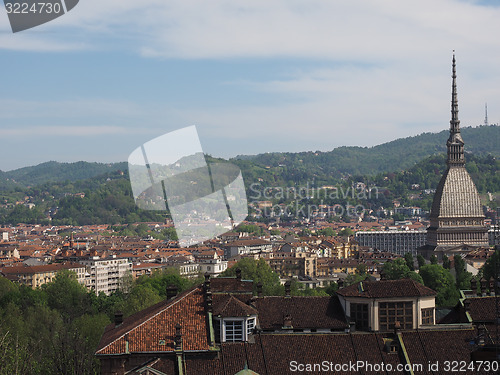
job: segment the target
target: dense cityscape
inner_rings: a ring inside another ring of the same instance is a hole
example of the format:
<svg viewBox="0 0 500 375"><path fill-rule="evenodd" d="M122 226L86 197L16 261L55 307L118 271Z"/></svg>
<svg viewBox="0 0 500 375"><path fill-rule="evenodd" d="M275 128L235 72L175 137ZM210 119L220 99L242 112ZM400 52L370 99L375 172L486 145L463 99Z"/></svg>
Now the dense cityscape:
<svg viewBox="0 0 500 375"><path fill-rule="evenodd" d="M490 192L485 206L466 166L465 141L462 137L458 112L455 56L452 67L452 108L445 169L436 188L426 189L413 183L407 191L432 196L430 211L392 199L392 207L368 208L372 196L382 194L378 188L350 178L338 186L263 187L263 178L249 185L250 215L246 221L205 242L181 247L176 234L176 225L172 219L124 223L51 225L50 220L63 206L44 212L43 223L5 223L0 230L0 301L2 324L0 328L0 373L31 374L199 374L370 373L442 374L455 372L498 374L500 301L499 296L500 245L499 210L494 196ZM36 205L29 195L15 204L4 203L6 209L36 210ZM86 193L70 193L70 202L84 200ZM354 204L330 204L342 198Z"/></svg>

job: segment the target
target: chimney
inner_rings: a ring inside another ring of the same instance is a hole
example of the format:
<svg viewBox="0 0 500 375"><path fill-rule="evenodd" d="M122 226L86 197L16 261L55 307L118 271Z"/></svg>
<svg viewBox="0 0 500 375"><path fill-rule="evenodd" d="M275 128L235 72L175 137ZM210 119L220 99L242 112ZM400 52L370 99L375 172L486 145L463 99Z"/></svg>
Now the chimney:
<svg viewBox="0 0 500 375"><path fill-rule="evenodd" d="M178 287L176 285L170 284L172 285L167 286L166 291L167 300L169 300L173 298L177 295L178 291Z"/></svg>
<svg viewBox="0 0 500 375"><path fill-rule="evenodd" d="M284 316L283 321L283 329L293 329L292 322L292 318L290 313L286 313Z"/></svg>
<svg viewBox="0 0 500 375"><path fill-rule="evenodd" d="M263 297L263 285L260 281L258 284L257 282L257 296L259 297Z"/></svg>
<svg viewBox="0 0 500 375"><path fill-rule="evenodd" d="M116 311L115 314L114 318L115 326L116 327L120 326L123 322L123 312L119 310L120 311Z"/></svg>
<svg viewBox="0 0 500 375"><path fill-rule="evenodd" d="M472 295L476 295L477 293L477 281L474 277L473 279L472 277L471 284Z"/></svg>
<svg viewBox="0 0 500 375"><path fill-rule="evenodd" d="M178 322L175 327L175 334L174 343L175 351L182 351L182 341L181 326Z"/></svg>
<svg viewBox="0 0 500 375"><path fill-rule="evenodd" d="M213 310L213 300L212 293L209 289L205 294L206 310L208 312L212 312Z"/></svg>
<svg viewBox="0 0 500 375"><path fill-rule="evenodd" d="M489 294L491 295L495 295L495 282L493 278L490 278L489 283Z"/></svg>
<svg viewBox="0 0 500 375"><path fill-rule="evenodd" d="M204 284L204 288L205 292L210 291L210 274L208 272L204 274L205 279Z"/></svg>
<svg viewBox="0 0 500 375"><path fill-rule="evenodd" d="M471 303L470 299L465 299L463 302L465 311L467 312L470 311L470 303Z"/></svg>
<svg viewBox="0 0 500 375"><path fill-rule="evenodd" d="M339 279L337 282L337 284L339 288L340 289L344 287L344 281L343 279Z"/></svg>
<svg viewBox="0 0 500 375"><path fill-rule="evenodd" d="M487 287L487 281L484 277L480 280L480 284L481 294L483 296L485 296L486 291Z"/></svg>
<svg viewBox="0 0 500 375"><path fill-rule="evenodd" d="M284 285L285 287L285 297L291 297L291 281L286 281Z"/></svg>
<svg viewBox="0 0 500 375"><path fill-rule="evenodd" d="M241 272L242 272L240 268L237 268L236 271L236 276L237 280L241 280L242 278Z"/></svg>

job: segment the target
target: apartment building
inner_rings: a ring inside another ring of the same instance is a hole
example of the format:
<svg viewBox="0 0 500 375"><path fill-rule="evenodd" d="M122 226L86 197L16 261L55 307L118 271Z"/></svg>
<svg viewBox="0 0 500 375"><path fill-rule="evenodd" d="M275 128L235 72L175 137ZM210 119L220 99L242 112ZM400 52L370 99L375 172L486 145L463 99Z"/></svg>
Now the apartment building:
<svg viewBox="0 0 500 375"><path fill-rule="evenodd" d="M98 256L93 256L86 259L83 259L79 262L86 266L87 276L86 285L88 289L92 290L97 294L102 292L108 295L120 288L120 280L127 274L132 274L132 264L127 258L118 258L114 255L106 258L101 258Z"/></svg>
<svg viewBox="0 0 500 375"><path fill-rule="evenodd" d="M370 248L402 255L409 252L417 256L417 248L425 245L426 239L426 230L411 231L404 231L390 230L388 231L362 231L356 232L355 237L360 246L370 247Z"/></svg>

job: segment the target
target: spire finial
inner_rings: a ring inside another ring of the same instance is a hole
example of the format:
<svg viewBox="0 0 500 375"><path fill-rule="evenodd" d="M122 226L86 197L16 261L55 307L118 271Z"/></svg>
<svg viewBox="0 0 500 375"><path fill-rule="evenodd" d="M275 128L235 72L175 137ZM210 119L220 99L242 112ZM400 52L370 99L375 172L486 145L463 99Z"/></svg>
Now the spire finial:
<svg viewBox="0 0 500 375"><path fill-rule="evenodd" d="M459 126L460 122L458 118L458 100L457 96L456 73L456 66L455 51L453 51L452 68L452 105L451 112L452 116L450 123L450 131L454 133L460 132Z"/></svg>
<svg viewBox="0 0 500 375"><path fill-rule="evenodd" d="M449 166L454 165L465 165L464 148L464 143L460 134L460 122L458 118L458 105L456 77L456 66L455 51L453 51L452 66L452 101L451 110L450 133L447 143L448 155L447 163Z"/></svg>

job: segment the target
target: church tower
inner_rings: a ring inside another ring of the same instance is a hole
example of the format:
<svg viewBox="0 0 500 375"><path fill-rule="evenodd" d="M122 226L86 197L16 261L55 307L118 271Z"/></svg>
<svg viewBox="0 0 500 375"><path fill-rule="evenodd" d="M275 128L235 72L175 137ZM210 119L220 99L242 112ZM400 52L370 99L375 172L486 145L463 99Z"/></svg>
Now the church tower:
<svg viewBox="0 0 500 375"><path fill-rule="evenodd" d="M438 184L431 209L430 220L430 225L427 231L427 238L426 245L418 250L428 259L433 253L441 260L444 255L450 255L466 253L476 247L488 247L488 231L484 221L485 217L476 187L465 167L464 143L460 131L460 122L458 118L458 105L456 79L456 66L455 55L453 55L452 66L452 99L451 110L450 133L447 143L447 169Z"/></svg>

